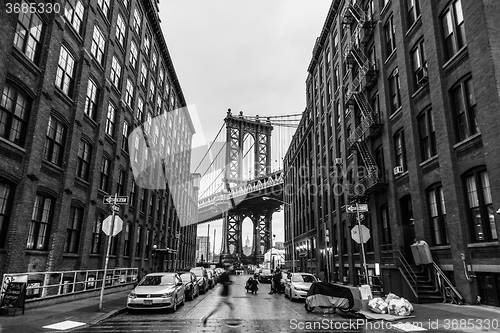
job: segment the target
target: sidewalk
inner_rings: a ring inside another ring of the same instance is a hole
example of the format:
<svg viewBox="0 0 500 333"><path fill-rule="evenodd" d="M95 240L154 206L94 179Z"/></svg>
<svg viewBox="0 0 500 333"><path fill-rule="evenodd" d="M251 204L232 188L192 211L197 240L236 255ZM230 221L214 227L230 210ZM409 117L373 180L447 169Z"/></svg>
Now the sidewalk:
<svg viewBox="0 0 500 333"><path fill-rule="evenodd" d="M78 327L79 328L94 324L126 311L126 301L129 290L104 295L103 302L102 311L99 311L99 296L37 308L26 309L24 315L22 315L22 310L18 309L14 318L12 315L12 309L8 316L0 316L0 333L28 333L51 332L62 332L61 330L42 328L45 326L60 323L66 321L72 321L85 324Z"/></svg>

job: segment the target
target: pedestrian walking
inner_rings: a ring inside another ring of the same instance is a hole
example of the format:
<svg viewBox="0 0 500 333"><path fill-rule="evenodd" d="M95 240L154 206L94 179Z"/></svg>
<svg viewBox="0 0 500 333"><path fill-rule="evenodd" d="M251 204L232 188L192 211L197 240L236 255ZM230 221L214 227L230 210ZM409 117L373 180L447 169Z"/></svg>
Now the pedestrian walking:
<svg viewBox="0 0 500 333"><path fill-rule="evenodd" d="M210 317L221 308L224 304L228 306L230 310L229 318L232 319L234 318L233 312L234 310L234 306L230 299L230 289L229 287L232 282L229 276L229 273L232 268L231 264L224 264L225 271L221 275L219 282L222 284L222 288L220 296L221 296L220 300L217 305L213 308L211 312L202 319L204 327L206 325L207 321L209 317Z"/></svg>

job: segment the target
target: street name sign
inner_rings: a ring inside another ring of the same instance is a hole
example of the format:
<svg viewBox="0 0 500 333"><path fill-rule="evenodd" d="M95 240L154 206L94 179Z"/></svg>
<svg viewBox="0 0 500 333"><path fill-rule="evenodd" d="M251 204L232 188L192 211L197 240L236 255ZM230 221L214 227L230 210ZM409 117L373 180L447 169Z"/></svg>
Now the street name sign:
<svg viewBox="0 0 500 333"><path fill-rule="evenodd" d="M359 211L360 213L364 213L369 211L368 208L368 204L358 204L357 206L355 205L346 205L347 214L348 213L356 213Z"/></svg>
<svg viewBox="0 0 500 333"><path fill-rule="evenodd" d="M114 195L107 195L109 196L104 196L103 202L105 203L103 204L127 204L128 202L128 196L116 196L116 201Z"/></svg>
<svg viewBox="0 0 500 333"><path fill-rule="evenodd" d="M114 204L111 206L111 210L117 213L121 212L120 211L120 207L118 205L114 205Z"/></svg>
<svg viewBox="0 0 500 333"><path fill-rule="evenodd" d="M123 226L123 220L117 215L114 216L114 220L113 233L112 235L111 234L112 221L113 215L110 215L103 221L102 225L102 229L105 234L109 236L114 236L116 236L122 230Z"/></svg>
<svg viewBox="0 0 500 333"><path fill-rule="evenodd" d="M370 232L368 228L366 226L362 225L355 225L351 230L351 236L354 241L358 243L361 243L361 239L362 239L364 244L365 243L370 239Z"/></svg>

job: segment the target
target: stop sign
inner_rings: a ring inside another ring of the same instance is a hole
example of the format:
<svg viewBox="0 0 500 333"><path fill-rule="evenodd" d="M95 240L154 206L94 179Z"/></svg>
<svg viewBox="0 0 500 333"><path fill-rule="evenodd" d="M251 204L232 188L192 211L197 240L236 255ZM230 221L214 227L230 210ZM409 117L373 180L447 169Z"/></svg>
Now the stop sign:
<svg viewBox="0 0 500 333"><path fill-rule="evenodd" d="M110 215L103 221L102 225L102 229L103 231L106 235L111 236L115 236L122 230L123 224L123 220L117 215L115 215L114 219L113 234L111 235L112 217L112 215Z"/></svg>
<svg viewBox="0 0 500 333"><path fill-rule="evenodd" d="M364 244L365 243L370 239L370 232L368 228L366 226L362 225L355 225L351 230L351 236L354 241L358 243L361 243L361 239L362 239Z"/></svg>

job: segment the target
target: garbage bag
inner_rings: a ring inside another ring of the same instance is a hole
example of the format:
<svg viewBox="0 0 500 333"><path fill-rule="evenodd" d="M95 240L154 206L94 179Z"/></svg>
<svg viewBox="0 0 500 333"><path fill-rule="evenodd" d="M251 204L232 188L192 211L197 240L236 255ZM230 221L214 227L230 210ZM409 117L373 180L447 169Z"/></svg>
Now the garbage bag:
<svg viewBox="0 0 500 333"><path fill-rule="evenodd" d="M386 296L385 300L388 304L391 300L395 299L398 300L396 299L400 299L400 297L392 293L390 293Z"/></svg>
<svg viewBox="0 0 500 333"><path fill-rule="evenodd" d="M368 308L375 313L386 314L388 310L388 303L383 299L379 297L378 297L371 299L368 303Z"/></svg>
<svg viewBox="0 0 500 333"><path fill-rule="evenodd" d="M413 307L409 301L403 298L398 298L400 299L392 299L388 304L388 313L392 315L401 316L406 316L410 315L413 310Z"/></svg>

